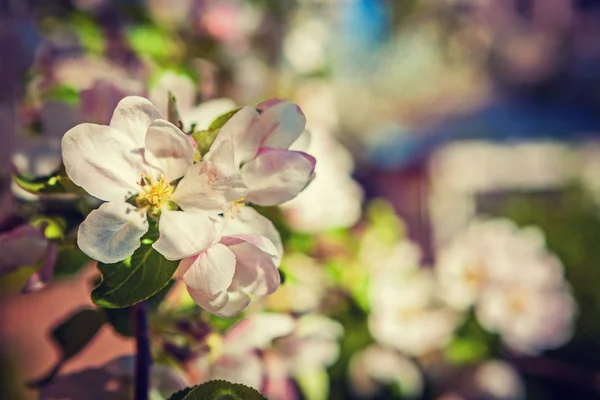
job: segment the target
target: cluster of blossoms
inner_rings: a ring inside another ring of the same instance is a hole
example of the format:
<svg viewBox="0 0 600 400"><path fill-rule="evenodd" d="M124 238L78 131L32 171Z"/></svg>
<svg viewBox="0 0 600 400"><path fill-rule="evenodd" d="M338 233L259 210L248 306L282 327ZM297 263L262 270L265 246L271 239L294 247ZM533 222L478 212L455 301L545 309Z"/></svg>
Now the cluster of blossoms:
<svg viewBox="0 0 600 400"><path fill-rule="evenodd" d="M440 252L436 270L442 295L448 304L459 310L465 310L473 306L479 323L488 330L500 334L504 342L513 349L527 353L535 353L560 346L570 339L576 310L576 305L564 276L563 267L559 259L546 249L542 232L533 228L520 229L510 220L498 220L476 221L450 245Z"/></svg>
<svg viewBox="0 0 600 400"><path fill-rule="evenodd" d="M69 130L62 139L62 155L67 175L73 182L104 203L89 214L79 228L78 245L90 257L104 263L115 263L130 257L139 247L152 222L158 225L159 237L151 246L168 260L180 260L177 276L184 281L192 298L202 307L221 316L232 316L246 307L250 301L250 295L265 295L275 292L280 280L278 269L282 254L281 238L272 223L246 204L273 205L292 199L314 178L315 160L311 155L288 149L304 130L305 117L296 105L285 101L273 100L254 107L242 107L222 127L206 154L200 155L193 139L172 123L148 100L140 97L125 97L117 106L108 126L83 123Z"/></svg>
<svg viewBox="0 0 600 400"><path fill-rule="evenodd" d="M338 322L317 314L306 314L297 318L284 314L263 312L254 314L237 323L224 334L211 333L204 339L208 346L208 352L188 361L186 369L191 381L195 383L200 383L216 379L222 379L254 387L271 400L293 400L298 397L292 380L318 373L322 373L337 360L339 353L338 339L343 335L343 328Z"/></svg>

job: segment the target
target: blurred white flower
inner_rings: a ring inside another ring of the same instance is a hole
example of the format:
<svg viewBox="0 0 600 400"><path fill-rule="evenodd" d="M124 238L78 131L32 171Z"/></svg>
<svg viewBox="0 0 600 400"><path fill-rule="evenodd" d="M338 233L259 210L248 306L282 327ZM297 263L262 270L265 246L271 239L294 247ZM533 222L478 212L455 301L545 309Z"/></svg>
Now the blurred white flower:
<svg viewBox="0 0 600 400"><path fill-rule="evenodd" d="M178 110L186 132L195 123L195 130L206 130L215 119L221 115L236 108L235 102L230 99L224 98L209 100L196 106L196 95L197 89L193 80L186 75L176 73L172 71L166 71L152 86L149 93L149 97L163 115L168 115L168 95L170 91L175 96Z"/></svg>
<svg viewBox="0 0 600 400"><path fill-rule="evenodd" d="M515 349L525 352L536 352L559 346L568 340L572 333L572 325L576 312L576 306L563 275L563 268L559 260L545 249L543 234L536 228L519 229L512 221L501 219L483 221L475 221L446 248L441 251L436 269L442 296L451 306L463 310L474 305L479 322L488 330L499 333L506 344Z"/></svg>
<svg viewBox="0 0 600 400"><path fill-rule="evenodd" d="M477 398L483 398L491 400L519 400L525 398L525 390L523 382L519 375L512 366L502 361L493 360L488 361L477 367L473 375L475 391L477 392Z"/></svg>
<svg viewBox="0 0 600 400"><path fill-rule="evenodd" d="M305 232L317 232L337 228L345 228L353 226L360 219L363 196L362 188L351 177L353 166L352 158L349 152L326 130L312 130L309 145L306 151L319 160L315 168L315 178L309 187L301 193L294 199L283 204L287 219L294 229Z"/></svg>
<svg viewBox="0 0 600 400"><path fill-rule="evenodd" d="M409 398L417 398L422 394L423 388L423 379L420 371L417 365L412 361L390 348L383 347L376 345L372 345L354 354L350 362L349 371L349 376L353 391L360 397L366 398L370 398L374 397L382 386L389 385L397 385L403 396Z"/></svg>
<svg viewBox="0 0 600 400"><path fill-rule="evenodd" d="M420 356L444 347L451 340L455 328L460 321L459 315L454 311L442 305L437 296L438 287L431 271L416 269L407 269L385 270L373 276L370 289L372 313L369 318L369 327L372 334L379 343L390 346L409 355Z"/></svg>
<svg viewBox="0 0 600 400"><path fill-rule="evenodd" d="M325 368L337 360L339 353L338 339L344 333L341 324L326 317L314 314L308 314L296 319L286 314L266 313L259 313L244 319L231 328L222 338L214 333L208 341L210 353L197 359L191 366L191 375L196 377L197 384L214 379L223 379L233 382L245 384L255 388L273 400L288 400L297 398L291 378Z"/></svg>

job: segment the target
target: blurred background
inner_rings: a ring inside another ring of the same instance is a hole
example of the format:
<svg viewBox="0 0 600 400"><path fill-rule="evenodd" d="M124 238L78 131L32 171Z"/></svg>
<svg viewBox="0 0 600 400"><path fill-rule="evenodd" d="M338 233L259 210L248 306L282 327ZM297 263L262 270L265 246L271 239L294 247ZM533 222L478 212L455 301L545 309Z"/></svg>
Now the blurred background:
<svg viewBox="0 0 600 400"><path fill-rule="evenodd" d="M288 256L281 268L289 279L260 310L294 313L318 312L342 324L345 333L337 338L340 353L327 364L327 398L518 399L600 399L600 1L589 0L0 0L0 170L1 176L0 231L7 233L23 222L61 210L60 200L47 207L12 183L11 173L34 179L50 175L60 167L60 139L67 130L84 121L107 124L118 101L126 95L143 95L165 110L168 90L175 94L184 123L198 124L236 107L278 97L298 103L306 115L310 141L306 150L318 159L317 178L304 194L276 210L264 210L278 217ZM48 338L48 330L78 306L88 305L93 267L73 278L58 281L25 296L7 289L18 277L3 281L0 305L0 337L7 359L3 374L13 382L31 380L46 372L58 357ZM102 366L114 357L132 353L133 343L105 326L87 349L64 365L64 375ZM296 376L297 398L317 398ZM41 398L87 398L54 390ZM54 268L66 276L70 262L61 257ZM27 389L15 398L38 398L38 390Z"/></svg>

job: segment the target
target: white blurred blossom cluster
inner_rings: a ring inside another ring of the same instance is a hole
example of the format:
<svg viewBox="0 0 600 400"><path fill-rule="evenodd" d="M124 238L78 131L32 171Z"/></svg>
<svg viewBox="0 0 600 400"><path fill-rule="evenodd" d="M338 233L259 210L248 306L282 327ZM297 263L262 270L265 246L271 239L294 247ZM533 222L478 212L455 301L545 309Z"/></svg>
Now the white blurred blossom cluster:
<svg viewBox="0 0 600 400"><path fill-rule="evenodd" d="M251 386L262 392L267 398L275 400L293 400L298 397L292 379L298 379L323 372L336 361L339 355L339 339L343 334L343 328L338 322L317 314L306 314L298 318L285 314L265 313L255 314L240 321L223 335L212 332L206 340L209 348L208 353L200 356L189 364L189 374L197 384L214 379L222 379Z"/></svg>
<svg viewBox="0 0 600 400"><path fill-rule="evenodd" d="M577 308L563 273L563 267L559 259L545 248L543 233L534 228L519 229L513 222L502 219L492 220L476 220L448 246L440 251L436 268L442 296L448 304L457 309L464 310L474 306L476 316L481 325L488 330L500 334L504 342L513 349L529 353L535 353L560 346L570 339Z"/></svg>

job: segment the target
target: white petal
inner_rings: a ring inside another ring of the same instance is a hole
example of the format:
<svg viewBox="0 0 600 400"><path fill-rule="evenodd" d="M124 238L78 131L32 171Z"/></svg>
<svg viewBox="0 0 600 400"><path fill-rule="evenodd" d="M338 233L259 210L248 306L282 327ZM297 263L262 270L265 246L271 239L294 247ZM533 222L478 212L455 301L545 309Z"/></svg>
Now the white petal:
<svg viewBox="0 0 600 400"><path fill-rule="evenodd" d="M209 296L214 296L227 289L230 285L236 269L236 258L233 252L224 245L217 243L196 256L194 262L182 277L186 285Z"/></svg>
<svg viewBox="0 0 600 400"><path fill-rule="evenodd" d="M255 349L261 349L267 347L273 339L291 334L294 329L294 320L290 315L278 313L274 313L262 312L264 313L255 314L241 321L231 328L225 335L224 341L226 345L225 351L232 354Z"/></svg>
<svg viewBox="0 0 600 400"><path fill-rule="evenodd" d="M265 206L277 205L292 199L302 190L306 187L314 175L314 158L304 153L285 150L265 148L255 159L245 164L241 170L243 180L250 190L247 200L253 203Z"/></svg>
<svg viewBox="0 0 600 400"><path fill-rule="evenodd" d="M132 138L110 127L92 124L81 124L69 130L62 138L62 155L67 174L72 181L92 195L102 200L109 201L123 201L139 191L136 183L147 167L144 161L141 149Z"/></svg>
<svg viewBox="0 0 600 400"><path fill-rule="evenodd" d="M263 251L253 244L246 242L232 245L228 248L235 254L237 263L235 273L233 280L244 292L259 295L265 295L272 294L278 287L280 283L280 277L279 272L270 255Z"/></svg>
<svg viewBox="0 0 600 400"><path fill-rule="evenodd" d="M266 135L263 139L261 147L270 147L274 148L287 149L297 140L304 130L306 122L306 118L299 107L293 103L285 101L281 101L264 109L259 118L260 125L262 130Z"/></svg>
<svg viewBox="0 0 600 400"><path fill-rule="evenodd" d="M196 130L204 130L208 129L212 122L220 116L235 109L236 105L233 100L226 98L219 98L221 99L216 99L205 102L192 109L185 111L180 108L180 112L183 122L186 127L191 127L192 123L196 125Z"/></svg>
<svg viewBox="0 0 600 400"><path fill-rule="evenodd" d="M106 263L114 263L125 259L133 254L140 246L140 239L148 231L148 225L145 213L124 202L106 202L89 214L79 227L77 244L83 252L93 259Z"/></svg>
<svg viewBox="0 0 600 400"><path fill-rule="evenodd" d="M127 96L119 102L110 122L110 127L120 131L124 134L129 137L140 147L144 146L146 132L150 124L157 119L164 119L159 110L148 100L142 97L134 96Z"/></svg>
<svg viewBox="0 0 600 400"><path fill-rule="evenodd" d="M231 214L232 218L228 218L225 222L225 226L222 236L234 236L242 234L250 234L264 236L275 246L277 253L274 258L275 265L279 266L283 252L283 245L280 235L278 231L270 220L262 215L250 206L236 208Z"/></svg>
<svg viewBox="0 0 600 400"><path fill-rule="evenodd" d="M209 379L220 379L235 383L240 383L254 388L260 391L265 372L262 361L255 353L248 353L221 357L214 362L212 369L213 372Z"/></svg>
<svg viewBox="0 0 600 400"><path fill-rule="evenodd" d="M221 310L215 312L216 315L225 318L230 318L238 314L244 310L249 304L251 300L247 294L242 291L236 291L232 292L228 292L228 300Z"/></svg>
<svg viewBox="0 0 600 400"><path fill-rule="evenodd" d="M216 222L210 218L207 214L201 213L187 213L180 211L163 210L159 222L159 228L160 238L152 245L155 249L169 260L180 260L186 258L201 252L217 241L218 232L216 228Z"/></svg>
<svg viewBox="0 0 600 400"><path fill-rule="evenodd" d="M229 296L228 292L224 291L214 295L209 295L201 290L194 289L188 286L187 287L188 292L196 304L197 304L203 309L212 313L216 313L224 307L228 300Z"/></svg>
<svg viewBox="0 0 600 400"><path fill-rule="evenodd" d="M236 166L248 161L255 157L258 151L263 134L258 121L259 116L257 112L253 107L248 106L241 109L236 113L231 118L221 129L211 147L211 150L216 148L224 141L232 141L235 151L235 160Z"/></svg>
<svg viewBox="0 0 600 400"><path fill-rule="evenodd" d="M174 125L165 120L155 120L149 127L146 136L145 142L146 150L150 152L154 156L154 160L158 163L157 167L161 170L168 182L181 178L185 173L193 165L194 149L192 143L186 134Z"/></svg>
<svg viewBox="0 0 600 400"><path fill-rule="evenodd" d="M210 157L192 166L179 183L172 198L183 210L200 210L221 213L230 208L233 202L239 200L247 194L247 189L237 171L233 166L231 142L223 142Z"/></svg>

